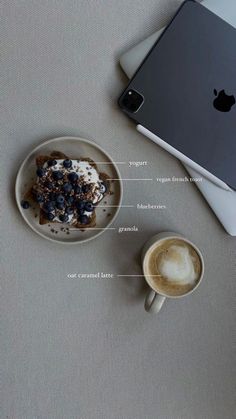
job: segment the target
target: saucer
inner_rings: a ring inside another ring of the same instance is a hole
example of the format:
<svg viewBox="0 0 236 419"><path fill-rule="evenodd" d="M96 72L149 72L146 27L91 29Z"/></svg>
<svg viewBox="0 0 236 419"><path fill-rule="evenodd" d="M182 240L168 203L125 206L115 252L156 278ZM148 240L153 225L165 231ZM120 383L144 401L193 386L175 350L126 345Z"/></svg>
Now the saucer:
<svg viewBox="0 0 236 419"><path fill-rule="evenodd" d="M61 137L46 141L35 148L27 155L20 167L16 178L15 191L16 200L19 211L27 224L38 234L42 237L51 241L66 244L77 244L86 242L97 237L107 230L112 229L110 226L115 219L118 213L121 204L123 191L121 177L118 168L111 158L100 146L93 142L79 137ZM82 230L70 227L67 223L49 223L42 225L39 224L39 207L36 203L26 210L21 207L21 202L24 198L25 193L29 191L36 179L35 173L36 169L35 158L40 155L48 155L53 151L60 151L72 159L78 159L81 157L87 157L93 160L97 165L99 172L103 172L107 174L111 180L110 185L110 190L111 194L106 195L102 201L96 206L96 227L86 227Z"/></svg>

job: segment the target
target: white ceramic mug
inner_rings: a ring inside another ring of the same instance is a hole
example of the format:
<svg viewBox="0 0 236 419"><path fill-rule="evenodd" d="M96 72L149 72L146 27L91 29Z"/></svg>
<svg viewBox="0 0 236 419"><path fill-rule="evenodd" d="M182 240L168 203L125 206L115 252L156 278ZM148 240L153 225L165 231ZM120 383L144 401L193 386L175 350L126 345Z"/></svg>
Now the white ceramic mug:
<svg viewBox="0 0 236 419"><path fill-rule="evenodd" d="M202 254L195 244L180 234L171 232L162 232L157 234L148 240L145 244L142 251L142 263L143 273L146 281L151 288L148 292L145 301L144 306L146 311L152 313L158 313L160 310L166 298L180 298L188 295L192 293L199 285L203 277L204 273L204 262ZM145 272L145 264L146 258L148 258L152 250L152 248L162 241L167 239L180 239L187 243L193 247L197 253L200 259L201 263L201 275L197 283L193 287L190 291L181 295L175 296L166 294L158 290L158 287L154 288L150 283L150 277Z"/></svg>

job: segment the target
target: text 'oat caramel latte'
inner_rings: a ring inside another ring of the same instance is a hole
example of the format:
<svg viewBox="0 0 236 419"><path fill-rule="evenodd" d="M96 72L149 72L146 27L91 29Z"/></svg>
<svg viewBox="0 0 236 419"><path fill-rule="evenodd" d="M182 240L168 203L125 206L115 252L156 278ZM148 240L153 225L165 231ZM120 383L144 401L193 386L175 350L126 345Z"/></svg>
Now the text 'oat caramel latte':
<svg viewBox="0 0 236 419"><path fill-rule="evenodd" d="M145 268L145 274L148 275L148 281L151 287L158 292L171 296L178 296L186 294L194 288L201 277L202 269L202 265L201 260L197 252L192 245L181 239L176 238L172 239L165 239L156 244L151 250L146 259Z"/></svg>

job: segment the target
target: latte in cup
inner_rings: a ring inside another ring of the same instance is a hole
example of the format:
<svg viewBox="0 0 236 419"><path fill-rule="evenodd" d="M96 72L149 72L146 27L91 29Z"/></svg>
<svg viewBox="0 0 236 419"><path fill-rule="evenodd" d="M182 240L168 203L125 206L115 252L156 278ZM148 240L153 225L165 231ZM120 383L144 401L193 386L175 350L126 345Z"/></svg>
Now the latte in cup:
<svg viewBox="0 0 236 419"><path fill-rule="evenodd" d="M144 266L145 275L147 275L150 286L156 291L168 296L181 296L191 291L197 284L201 277L202 271L202 265L200 257L197 251L191 244L180 238L168 238L158 242L155 246L152 246L146 258Z"/></svg>

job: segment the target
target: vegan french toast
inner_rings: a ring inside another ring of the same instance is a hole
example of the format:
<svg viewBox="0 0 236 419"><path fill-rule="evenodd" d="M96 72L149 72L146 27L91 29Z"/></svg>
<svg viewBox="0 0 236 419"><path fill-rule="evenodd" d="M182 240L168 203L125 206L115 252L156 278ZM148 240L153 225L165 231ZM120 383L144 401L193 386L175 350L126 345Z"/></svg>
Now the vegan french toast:
<svg viewBox="0 0 236 419"><path fill-rule="evenodd" d="M110 192L110 184L108 175L104 173L99 172L96 163L89 158L81 158L73 159L58 151L54 151L49 155L40 155L36 157L36 179L30 190L26 193L22 202L22 206L25 210L30 206L29 201L36 202L40 209L39 216L39 224L56 223L65 223L70 227L81 229L96 226L96 207L101 200Z"/></svg>

